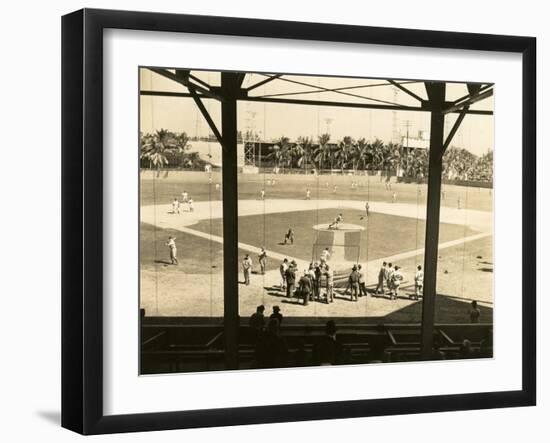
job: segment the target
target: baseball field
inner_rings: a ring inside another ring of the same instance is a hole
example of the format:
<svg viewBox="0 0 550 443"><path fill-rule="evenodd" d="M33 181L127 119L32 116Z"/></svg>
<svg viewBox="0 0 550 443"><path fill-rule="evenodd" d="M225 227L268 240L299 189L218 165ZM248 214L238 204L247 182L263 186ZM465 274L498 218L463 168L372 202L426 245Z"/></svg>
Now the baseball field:
<svg viewBox="0 0 550 443"><path fill-rule="evenodd" d="M302 174L239 174L239 263L246 254L250 254L254 267L250 285L240 284L239 297L240 316L248 317L260 303L269 310L278 304L286 317L310 317L367 318L373 321L415 323L420 321L422 302L409 299L414 290L414 273L417 265L423 265L427 188L422 184L389 183L377 176L327 175L314 176ZM221 173L171 171L166 174L145 170L140 173L140 265L141 273L140 304L150 316L209 317L213 319L223 317L223 234ZM478 300L482 322L491 322L493 309L493 198L491 189L445 185L442 191L436 322L469 322L469 307L472 300ZM318 259L313 252L316 234L313 226L331 222L340 212L345 221L364 228L357 249L358 262L363 266L370 295L352 303L341 288L332 304L314 302L304 307L298 299L287 299L279 289L280 279L278 268L283 258L297 261L299 273L311 262ZM390 261L402 267L404 278L399 299L393 301L386 297L373 294L381 261ZM176 238L178 265L171 264L169 248L166 244L170 236ZM268 253L266 273L260 274L258 255L262 246ZM294 244L284 244L284 235L290 227L294 232ZM193 200L193 210L181 200L183 191ZM179 213L172 211L175 197L179 200ZM370 205L368 218L365 209L366 201ZM310 199L305 199L308 188Z"/></svg>

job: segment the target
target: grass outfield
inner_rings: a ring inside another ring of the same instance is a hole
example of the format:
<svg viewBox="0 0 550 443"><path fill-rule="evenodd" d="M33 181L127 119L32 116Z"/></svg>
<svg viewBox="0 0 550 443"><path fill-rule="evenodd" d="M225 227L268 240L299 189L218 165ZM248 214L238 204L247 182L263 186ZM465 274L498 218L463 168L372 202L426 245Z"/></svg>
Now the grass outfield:
<svg viewBox="0 0 550 443"><path fill-rule="evenodd" d="M239 174L238 179L239 199L258 199L262 187L266 192L266 198L290 198L297 199L304 198L306 187L311 190L311 199L359 200L390 202L393 192L397 192L397 201L406 203L426 204L427 185L393 183L391 191L386 189L379 177L371 176L342 176L338 175L306 176L302 174L284 175L262 174ZM208 174L203 172L169 172L165 179L163 173L159 179L150 171L142 171L140 178L140 204L145 205L170 203L176 197L180 197L184 189L195 201L222 200L221 188L217 191L215 185L221 183L221 172L212 172L212 184L208 182ZM492 211L493 205L492 190L488 189L448 185L444 185L445 199L440 202L442 206L456 207L460 197L462 208ZM357 182L358 188L351 189L351 182ZM273 187L269 183L273 178L277 181ZM336 193L332 190L336 186Z"/></svg>
<svg viewBox="0 0 550 443"><path fill-rule="evenodd" d="M321 223L327 223L333 219L337 211L333 209L323 209L315 211L293 211L290 215L286 213L279 213L239 217L239 241L250 245L263 246L268 250L277 252L290 257L311 260L316 233L311 226ZM368 221L360 218L365 214L361 211L350 209L341 209L345 222L357 224L366 228L362 235L359 261L364 262L422 248L424 244L425 232L425 221L404 217L375 213L371 213ZM475 231L459 225L447 224L440 224L440 242L445 242L473 234ZM204 221L192 226L193 229L221 236L223 224L219 218L211 221ZM295 240L293 245L281 243L290 223L295 233ZM269 260L267 269L273 269L279 266L279 261ZM205 252L195 250L200 256L204 256Z"/></svg>

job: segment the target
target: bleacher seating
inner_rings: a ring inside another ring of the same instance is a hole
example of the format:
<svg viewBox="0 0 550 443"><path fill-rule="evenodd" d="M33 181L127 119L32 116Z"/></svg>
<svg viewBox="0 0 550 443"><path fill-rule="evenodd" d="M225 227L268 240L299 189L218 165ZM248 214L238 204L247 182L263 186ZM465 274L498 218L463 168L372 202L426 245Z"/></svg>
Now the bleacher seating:
<svg viewBox="0 0 550 443"><path fill-rule="evenodd" d="M223 326L219 324L185 324L179 319L147 318L142 320L141 347L141 374L220 370L224 370L224 339ZM338 331L337 336L345 350L345 363L354 364L361 364L375 361L392 362L415 361L420 359L420 324L390 324L380 325L361 323L350 323L349 319L339 322L337 318ZM468 339L471 343L475 355L481 357L492 357L492 344L490 352L479 353L481 340L486 337L492 328L492 324L436 324L434 330L434 338L446 359L461 358L461 347L463 340ZM311 365L313 348L324 335L324 322L320 321L316 324L305 324L286 317L281 327L281 334L285 339L288 349L288 366L303 365ZM254 367L256 340L256 333L250 329L243 318L239 331L239 368L244 369Z"/></svg>

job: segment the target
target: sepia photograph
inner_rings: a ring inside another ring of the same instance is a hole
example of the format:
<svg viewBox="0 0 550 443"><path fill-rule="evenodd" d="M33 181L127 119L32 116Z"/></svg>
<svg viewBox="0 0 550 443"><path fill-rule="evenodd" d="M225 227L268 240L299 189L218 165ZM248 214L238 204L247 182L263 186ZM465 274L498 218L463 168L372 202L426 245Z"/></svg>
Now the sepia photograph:
<svg viewBox="0 0 550 443"><path fill-rule="evenodd" d="M493 358L493 156L494 148L493 105L495 85L487 82L465 83L426 79L354 78L300 74L211 71L147 66L139 68L140 296L140 374L153 374L336 365L388 364L421 361ZM237 193L238 227L224 221L223 194ZM238 257L224 258L224 234L238 232ZM233 150L234 164L223 164L223 149ZM236 290L226 281L228 276L239 276ZM237 190L225 188L236 172ZM433 108L444 109L439 118L431 117Z"/></svg>

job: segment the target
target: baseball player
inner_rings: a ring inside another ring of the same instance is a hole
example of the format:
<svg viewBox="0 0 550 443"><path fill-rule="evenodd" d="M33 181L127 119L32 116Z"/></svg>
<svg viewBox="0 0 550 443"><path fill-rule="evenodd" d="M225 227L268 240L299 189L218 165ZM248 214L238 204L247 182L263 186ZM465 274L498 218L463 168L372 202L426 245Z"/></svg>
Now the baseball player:
<svg viewBox="0 0 550 443"><path fill-rule="evenodd" d="M177 198L174 198L173 202L172 203L173 211L171 211L175 214L179 214L180 212L179 207L180 209L180 204Z"/></svg>
<svg viewBox="0 0 550 443"><path fill-rule="evenodd" d="M169 247L170 259L172 264L174 265L178 265L177 254L177 247L175 242L176 238L171 236L170 236L167 243L165 245Z"/></svg>
<svg viewBox="0 0 550 443"><path fill-rule="evenodd" d="M421 295L422 297L423 291L423 285L424 273L421 265L418 265L417 268L414 279L415 285L415 290L414 299L418 300Z"/></svg>
<svg viewBox="0 0 550 443"><path fill-rule="evenodd" d="M262 246L261 251L258 257L259 261L261 274L264 275L265 273L267 261L267 254L265 250Z"/></svg>

